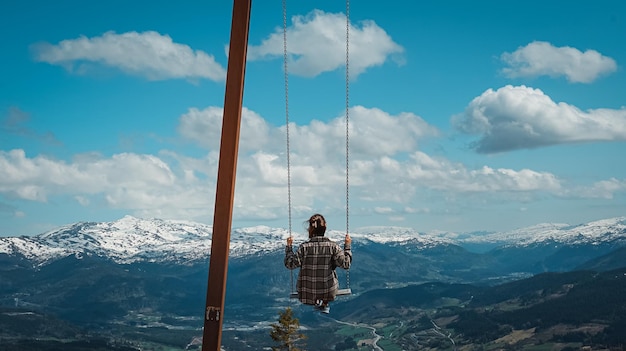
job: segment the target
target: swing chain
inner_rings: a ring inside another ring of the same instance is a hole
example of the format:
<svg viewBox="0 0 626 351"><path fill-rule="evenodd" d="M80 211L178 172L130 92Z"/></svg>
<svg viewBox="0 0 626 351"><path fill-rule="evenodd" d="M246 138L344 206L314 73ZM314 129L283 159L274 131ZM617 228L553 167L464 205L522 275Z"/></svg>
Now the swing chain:
<svg viewBox="0 0 626 351"><path fill-rule="evenodd" d="M288 71L287 36L287 0L282 0L283 20L283 64L284 74L285 96L285 109L286 131L286 148L287 170L288 215L288 229L289 237L292 238L292 217L291 188L291 177L290 156L289 109L289 78ZM294 290L294 274L291 270L290 277L291 284L290 287L292 293Z"/></svg>
<svg viewBox="0 0 626 351"><path fill-rule="evenodd" d="M285 94L285 109L286 131L286 151L287 169L288 223L289 237L292 238L292 214L291 185L290 154L289 109L289 85L288 62L287 37L287 0L282 0L283 22L283 61ZM345 133L346 157L345 159L346 171L346 235L349 235L349 79L349 41L350 19L350 1L346 0L346 45L345 68L345 110L346 126ZM346 270L346 278L347 288L350 289L350 270ZM294 292L294 280L293 271L291 271L291 291Z"/></svg>
<svg viewBox="0 0 626 351"><path fill-rule="evenodd" d="M346 147L346 222L346 237L349 233L349 79L349 46L350 12L350 5L349 0L346 0L346 40L345 75L345 84L346 92L345 101L346 131L346 139L345 143ZM349 268L346 272L346 278L347 288L350 288L350 283Z"/></svg>

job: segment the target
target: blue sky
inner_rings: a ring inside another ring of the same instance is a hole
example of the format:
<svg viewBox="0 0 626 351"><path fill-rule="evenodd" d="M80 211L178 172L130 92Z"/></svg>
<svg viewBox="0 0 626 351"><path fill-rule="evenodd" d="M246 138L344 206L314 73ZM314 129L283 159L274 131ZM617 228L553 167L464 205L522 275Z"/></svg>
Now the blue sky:
<svg viewBox="0 0 626 351"><path fill-rule="evenodd" d="M509 230L544 222L577 223L625 215L626 203L626 71L626 3L619 0L579 1L390 1L353 1L350 7L350 227L385 225L412 227L421 231ZM0 6L0 28L3 49L0 85L0 236L34 235L74 221L113 221L126 215L212 222L232 4L228 1L59 1L28 0L3 2ZM315 212L325 213L332 229L345 229L345 4L339 1L289 1L288 5L289 99L292 212L296 225ZM260 225L287 227L285 112L281 1L253 0L233 226Z"/></svg>

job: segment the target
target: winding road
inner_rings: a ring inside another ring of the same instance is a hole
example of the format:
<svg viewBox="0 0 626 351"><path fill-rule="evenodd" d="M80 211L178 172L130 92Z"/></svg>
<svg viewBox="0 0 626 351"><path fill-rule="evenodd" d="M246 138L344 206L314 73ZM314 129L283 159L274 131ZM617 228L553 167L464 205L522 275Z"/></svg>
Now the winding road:
<svg viewBox="0 0 626 351"><path fill-rule="evenodd" d="M371 330L373 335L374 335L374 339L372 343L373 348L376 350L380 351L384 351L381 347L377 345L377 343L382 337L383 336L377 334L376 332L376 328L365 324L354 323L344 322L330 317L326 317L336 322L337 323L351 326L356 327L366 328Z"/></svg>

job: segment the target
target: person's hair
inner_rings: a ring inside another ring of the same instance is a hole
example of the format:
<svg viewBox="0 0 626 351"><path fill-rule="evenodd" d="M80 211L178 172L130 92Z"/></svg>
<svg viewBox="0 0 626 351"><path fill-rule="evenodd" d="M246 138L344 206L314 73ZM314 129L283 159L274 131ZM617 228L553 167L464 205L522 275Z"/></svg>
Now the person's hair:
<svg viewBox="0 0 626 351"><path fill-rule="evenodd" d="M308 228L309 236L324 236L327 227L325 218L320 214L313 214L308 221Z"/></svg>

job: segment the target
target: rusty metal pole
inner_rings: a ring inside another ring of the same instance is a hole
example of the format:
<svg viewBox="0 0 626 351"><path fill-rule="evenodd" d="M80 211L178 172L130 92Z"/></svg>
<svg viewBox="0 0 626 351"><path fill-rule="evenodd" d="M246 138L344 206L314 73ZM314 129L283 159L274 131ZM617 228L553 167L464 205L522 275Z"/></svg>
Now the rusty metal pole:
<svg viewBox="0 0 626 351"><path fill-rule="evenodd" d="M251 0L234 0L224 105L221 141L216 192L212 239L203 334L202 351L219 351L221 346L222 327L223 323L229 248L232 220L232 212L234 196L243 94L250 16Z"/></svg>

